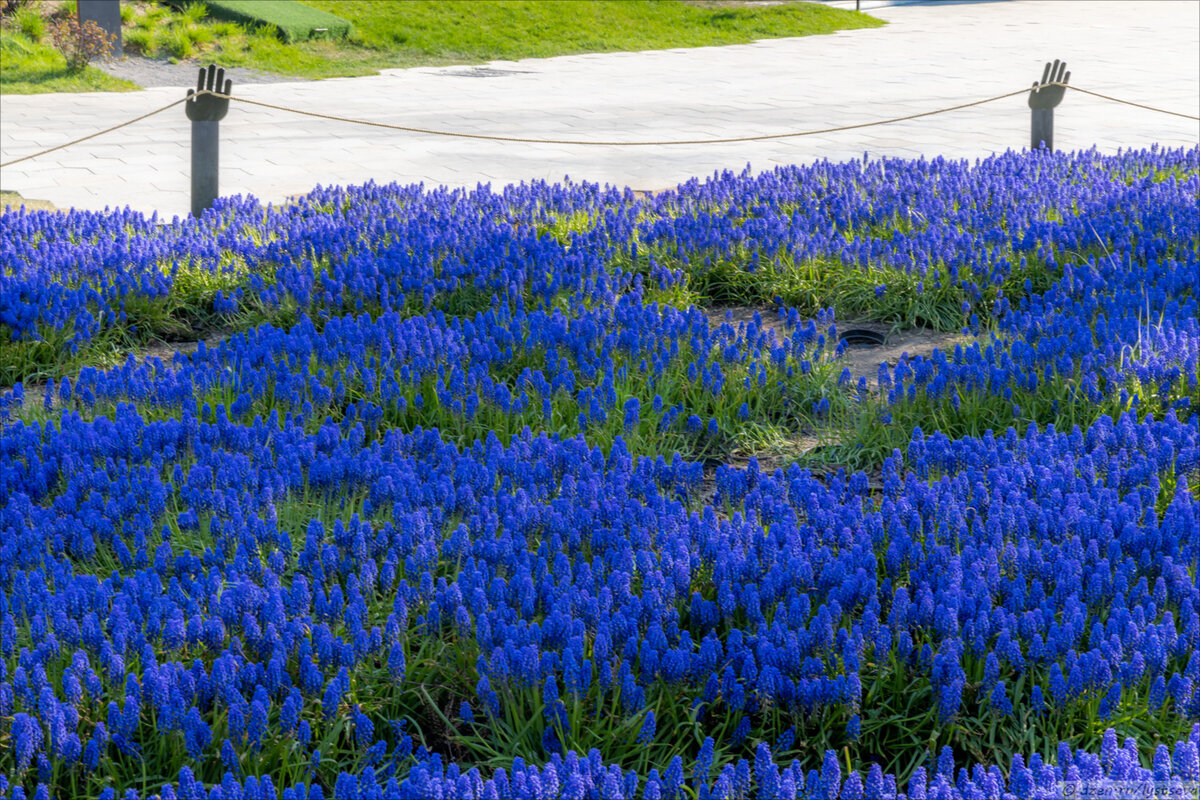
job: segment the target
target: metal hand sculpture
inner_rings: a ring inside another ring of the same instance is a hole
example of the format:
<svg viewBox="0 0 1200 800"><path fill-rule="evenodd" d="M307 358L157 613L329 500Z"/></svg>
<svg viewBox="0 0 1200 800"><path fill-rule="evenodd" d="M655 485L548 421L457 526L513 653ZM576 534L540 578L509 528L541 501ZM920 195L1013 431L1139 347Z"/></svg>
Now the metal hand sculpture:
<svg viewBox="0 0 1200 800"><path fill-rule="evenodd" d="M1048 62L1045 67L1042 79L1033 83L1033 89L1028 96L1028 101L1030 109L1053 109L1061 102L1065 94L1065 85L1053 85L1069 83L1070 73L1066 71L1066 63L1056 59L1052 64Z"/></svg>
<svg viewBox="0 0 1200 800"><path fill-rule="evenodd" d="M189 89L185 105L186 115L192 121L191 162L191 210L193 216L199 217L205 209L210 208L218 195L219 149L219 122L226 116L229 107L232 82L225 78L225 69L210 65L206 68L201 68L196 89ZM222 97L201 93L206 91L227 95Z"/></svg>
<svg viewBox="0 0 1200 800"><path fill-rule="evenodd" d="M1070 75L1066 70L1066 63L1056 59L1053 63L1046 64L1041 81L1035 81L1028 95L1028 103L1031 110L1031 149L1036 150L1044 145L1048 150L1053 150L1053 122L1054 108L1062 102Z"/></svg>
<svg viewBox="0 0 1200 800"><path fill-rule="evenodd" d="M206 68L200 68L197 89L189 89L187 94L189 99L185 106L187 117L193 121L218 122L224 118L229 108L229 99L210 95L195 96L200 92L208 91L226 95L231 95L232 81L225 78L225 70L211 64Z"/></svg>

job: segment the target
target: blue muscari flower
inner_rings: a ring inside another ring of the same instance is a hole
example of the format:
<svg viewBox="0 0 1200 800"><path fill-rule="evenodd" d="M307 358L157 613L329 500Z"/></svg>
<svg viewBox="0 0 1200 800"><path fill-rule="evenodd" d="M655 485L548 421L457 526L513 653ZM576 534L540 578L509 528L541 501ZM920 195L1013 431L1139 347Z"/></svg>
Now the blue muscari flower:
<svg viewBox="0 0 1200 800"><path fill-rule="evenodd" d="M702 786L707 787L710 773L715 758L715 743L712 737L706 737L697 756L692 775L694 785L698 787Z"/></svg>
<svg viewBox="0 0 1200 800"><path fill-rule="evenodd" d="M839 762L835 751L826 751L820 772L820 781L818 789L818 795L825 800L837 800L841 792L841 771Z"/></svg>
<svg viewBox="0 0 1200 800"><path fill-rule="evenodd" d="M1032 771L1024 765L1023 758L1019 753L1014 756L1009 785L1009 791L1021 798L1030 796L1034 787L1034 776Z"/></svg>
<svg viewBox="0 0 1200 800"><path fill-rule="evenodd" d="M267 734L268 718L268 712L267 705L260 700L256 700L251 703L247 731L248 740L251 748L257 750L262 744Z"/></svg>
<svg viewBox="0 0 1200 800"><path fill-rule="evenodd" d="M1056 704L1060 705L1065 705L1070 695L1060 664L1056 663L1051 665L1050 676L1050 693Z"/></svg>
<svg viewBox="0 0 1200 800"><path fill-rule="evenodd" d="M907 796L913 800L925 800L928 784L927 773L925 767L917 767L913 772L909 780Z"/></svg>
<svg viewBox="0 0 1200 800"><path fill-rule="evenodd" d="M12 721L11 735L18 773L23 772L29 765L42 746L43 736L41 727L34 718L24 712L16 714Z"/></svg>
<svg viewBox="0 0 1200 800"><path fill-rule="evenodd" d="M1031 691L1031 704L1035 713L1040 716L1046 713L1047 709L1042 690L1040 685L1034 685Z"/></svg>
<svg viewBox="0 0 1200 800"><path fill-rule="evenodd" d="M1101 700L1100 706L1098 712L1102 719L1110 719L1118 709L1121 703L1121 687L1120 683L1113 683L1110 689Z"/></svg>
<svg viewBox="0 0 1200 800"><path fill-rule="evenodd" d="M948 779L953 777L954 769L954 761L952 749L948 746L943 746L938 755L935 766L935 775L946 777Z"/></svg>
<svg viewBox="0 0 1200 800"><path fill-rule="evenodd" d="M722 771L714 783L710 796L711 800L732 800L736 792L735 783L736 773L733 765L727 764Z"/></svg>
<svg viewBox="0 0 1200 800"><path fill-rule="evenodd" d="M1066 689L1069 694L1073 696L1080 696L1086 691L1087 687L1085 684L1084 674L1080 666L1077 662L1070 670L1067 681Z"/></svg>
<svg viewBox="0 0 1200 800"><path fill-rule="evenodd" d="M359 800L360 796L359 789L359 783L356 777L346 772L340 772L335 783L333 793L334 800Z"/></svg>
<svg viewBox="0 0 1200 800"><path fill-rule="evenodd" d="M780 776L778 766L774 763L770 749L765 742L760 742L756 748L754 766L759 797L772 798L778 797L780 793Z"/></svg>
<svg viewBox="0 0 1200 800"><path fill-rule="evenodd" d="M846 728L846 736L849 741L857 741L861 735L861 718L857 715L853 715L847 723Z"/></svg>
<svg viewBox="0 0 1200 800"><path fill-rule="evenodd" d="M865 792L861 777L859 776L858 772L851 772L848 776L843 786L841 797L844 800L863 800L865 796Z"/></svg>
<svg viewBox="0 0 1200 800"><path fill-rule="evenodd" d="M494 717L499 715L500 711L499 700L497 695L491 687L486 674L480 678L476 688L476 694L490 715Z"/></svg>
<svg viewBox="0 0 1200 800"><path fill-rule="evenodd" d="M240 761L237 753L231 741L227 738L223 740L220 752L221 761L225 769L236 774L240 773Z"/></svg>
<svg viewBox="0 0 1200 800"><path fill-rule="evenodd" d="M366 714L362 713L361 709L357 705L352 709L351 716L354 726L355 741L358 747L364 749L370 746L374 740L374 724Z"/></svg>
<svg viewBox="0 0 1200 800"><path fill-rule="evenodd" d="M624 426L627 428L635 427L638 423L639 419L640 403L637 397L632 397L624 404Z"/></svg>
<svg viewBox="0 0 1200 800"><path fill-rule="evenodd" d="M884 777L881 768L876 762L870 766L864 788L864 797L870 800L881 800L885 795L885 788Z"/></svg>
<svg viewBox="0 0 1200 800"><path fill-rule="evenodd" d="M203 720L197 708L191 707L185 716L183 724L185 747L189 757L198 761L202 759L204 754L212 740L212 736L210 728Z"/></svg>
<svg viewBox="0 0 1200 800"><path fill-rule="evenodd" d="M1186 781L1200 781L1200 743L1191 740L1177 743L1173 762L1179 777Z"/></svg>
<svg viewBox="0 0 1200 800"><path fill-rule="evenodd" d="M986 658L983 684L986 688L995 686L999 679L1000 670L999 661L995 653L991 651Z"/></svg>
<svg viewBox="0 0 1200 800"><path fill-rule="evenodd" d="M942 685L939 689L938 700L939 719L946 721L953 718L957 713L960 707L964 682L960 678L955 678Z"/></svg>
<svg viewBox="0 0 1200 800"><path fill-rule="evenodd" d="M996 683L989 696L988 702L990 707L997 713L1003 716L1011 715L1013 710L1012 704L1006 694L1005 683L1001 681Z"/></svg>
<svg viewBox="0 0 1200 800"><path fill-rule="evenodd" d="M684 775L682 758L677 755L671 758L662 780L664 798L681 798L684 785Z"/></svg>
<svg viewBox="0 0 1200 800"><path fill-rule="evenodd" d="M302 719L299 723L296 730L296 741L302 745L307 745L311 742L313 737L310 722L306 719Z"/></svg>
<svg viewBox="0 0 1200 800"><path fill-rule="evenodd" d="M641 728L637 737L637 741L642 744L647 744L653 741L655 734L655 716L653 710L648 710L644 718Z"/></svg>
<svg viewBox="0 0 1200 800"><path fill-rule="evenodd" d="M1152 762L1155 781L1165 783L1169 782L1172 774L1172 769L1170 752L1165 744L1159 744L1155 751Z"/></svg>
<svg viewBox="0 0 1200 800"><path fill-rule="evenodd" d="M323 713L326 719L330 719L337 714L344 694L349 689L349 675L346 667L342 667L337 675L328 682L322 700Z"/></svg>
<svg viewBox="0 0 1200 800"><path fill-rule="evenodd" d="M403 682L406 674L406 664L403 647L398 641L390 646L387 662L388 671L393 681L399 682Z"/></svg>
<svg viewBox="0 0 1200 800"><path fill-rule="evenodd" d="M1168 693L1176 707L1183 709L1187 708L1193 693L1193 688L1191 679L1177 672L1172 674L1171 678L1167 684Z"/></svg>

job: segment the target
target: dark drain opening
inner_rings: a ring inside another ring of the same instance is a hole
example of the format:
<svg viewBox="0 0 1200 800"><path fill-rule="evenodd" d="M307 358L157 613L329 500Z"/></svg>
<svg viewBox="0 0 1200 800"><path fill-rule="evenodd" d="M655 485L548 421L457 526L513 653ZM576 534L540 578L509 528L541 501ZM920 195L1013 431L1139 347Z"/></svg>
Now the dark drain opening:
<svg viewBox="0 0 1200 800"><path fill-rule="evenodd" d="M881 346L885 343L886 339L885 335L876 331L865 329L850 329L845 331L841 334L840 339L849 345Z"/></svg>
<svg viewBox="0 0 1200 800"><path fill-rule="evenodd" d="M476 67L467 69L447 71L443 74L454 76L463 77L485 78L502 77L512 75L531 74L530 70L499 69L490 67Z"/></svg>

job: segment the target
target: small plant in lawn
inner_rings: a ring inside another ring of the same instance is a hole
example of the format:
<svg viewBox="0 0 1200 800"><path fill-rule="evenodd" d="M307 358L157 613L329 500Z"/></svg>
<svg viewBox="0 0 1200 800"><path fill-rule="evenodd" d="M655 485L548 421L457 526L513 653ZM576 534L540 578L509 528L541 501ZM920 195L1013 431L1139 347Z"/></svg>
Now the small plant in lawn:
<svg viewBox="0 0 1200 800"><path fill-rule="evenodd" d="M22 5L16 9L13 15L13 20L17 30L35 42L40 42L46 33L46 21L36 6L30 5Z"/></svg>
<svg viewBox="0 0 1200 800"><path fill-rule="evenodd" d="M96 22L89 20L82 22L72 18L60 18L50 22L48 28L50 37L55 47L63 55L70 71L81 71L93 60L105 58L110 55L115 45L116 37L102 29Z"/></svg>

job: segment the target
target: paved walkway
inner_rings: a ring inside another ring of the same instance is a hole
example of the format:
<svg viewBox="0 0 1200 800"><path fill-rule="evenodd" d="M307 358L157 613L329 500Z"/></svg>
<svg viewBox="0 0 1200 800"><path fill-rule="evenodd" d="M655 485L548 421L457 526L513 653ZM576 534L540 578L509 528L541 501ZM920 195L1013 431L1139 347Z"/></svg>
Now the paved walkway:
<svg viewBox="0 0 1200 800"><path fill-rule="evenodd" d="M1200 113L1200 2L1005 1L1001 2L896 6L871 11L891 24L882 28L725 47L577 56L490 64L486 69L464 67L391 70L374 77L233 87L242 96L274 103L404 125L531 137L644 140L733 136L827 127L890 117L966 102L1030 85L1047 59L1064 58L1081 87L1193 114ZM397 181L466 186L569 177L653 190L720 170L876 155L974 157L1028 145L1030 113L1020 98L904 123L818 136L744 144L635 148L528 145L417 135L312 119L235 103L222 127L222 192L279 201L318 185ZM189 125L181 107L127 129L0 171L0 187L67 207L125 206L171 216L189 208ZM0 97L0 162L136 117L182 95L185 87L128 93ZM1069 93L1055 116L1059 149L1192 145L1200 141L1199 123Z"/></svg>

